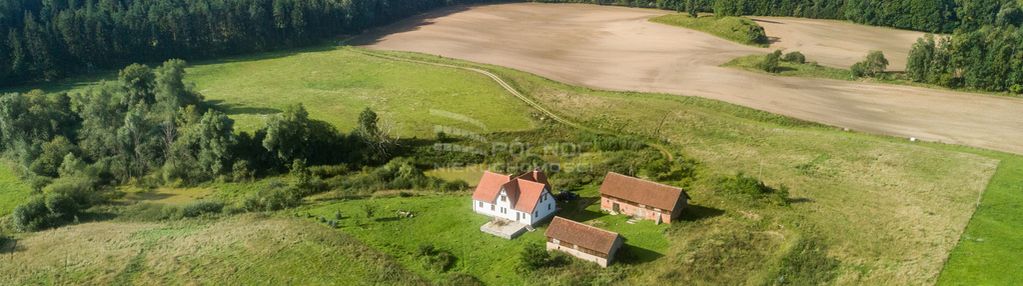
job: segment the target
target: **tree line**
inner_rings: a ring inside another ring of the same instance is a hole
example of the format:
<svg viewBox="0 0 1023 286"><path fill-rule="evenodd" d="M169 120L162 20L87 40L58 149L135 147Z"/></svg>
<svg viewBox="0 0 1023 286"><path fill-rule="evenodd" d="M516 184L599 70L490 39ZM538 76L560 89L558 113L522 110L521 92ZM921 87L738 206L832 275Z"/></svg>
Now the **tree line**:
<svg viewBox="0 0 1023 286"><path fill-rule="evenodd" d="M1019 0L660 0L652 1L630 0L536 0L536 2L582 3L665 9L692 12L692 10L704 11L726 16L754 15L759 16L786 16L808 18L849 20L857 23L939 33L949 33L961 27L967 30L974 30L986 25L996 24L998 15L1002 13L1011 13L1019 7Z"/></svg>
<svg viewBox="0 0 1023 286"><path fill-rule="evenodd" d="M344 34L353 34L434 8L461 3L480 2L476 0L133 0L0 0L0 85L10 85L33 81L54 80L77 72L117 68L133 62L159 62L172 58L195 59L305 45L319 40Z"/></svg>
<svg viewBox="0 0 1023 286"><path fill-rule="evenodd" d="M988 26L972 31L959 31L950 36L941 36L927 35L919 40L913 45L908 58L906 73L910 80L955 88L965 88L990 91L1006 91L1016 94L1023 94L1023 30L1018 19L1014 25Z"/></svg>
<svg viewBox="0 0 1023 286"><path fill-rule="evenodd" d="M76 94L46 94L39 92L0 94L0 152L20 165L21 175L41 195L15 210L16 225L28 230L58 225L76 212L103 200L104 191L115 185L132 184L147 186L193 184L215 180L245 180L284 172L312 174L305 166L347 164L353 166L378 165L388 161L396 145L377 125L377 114L369 109L362 111L357 129L349 134L342 133L326 122L311 119L303 106L297 105L271 117L263 127L254 132L235 133L233 122L227 115L204 100L203 96L183 81L185 61L170 60L155 68L135 63L122 69L116 82L109 82Z"/></svg>

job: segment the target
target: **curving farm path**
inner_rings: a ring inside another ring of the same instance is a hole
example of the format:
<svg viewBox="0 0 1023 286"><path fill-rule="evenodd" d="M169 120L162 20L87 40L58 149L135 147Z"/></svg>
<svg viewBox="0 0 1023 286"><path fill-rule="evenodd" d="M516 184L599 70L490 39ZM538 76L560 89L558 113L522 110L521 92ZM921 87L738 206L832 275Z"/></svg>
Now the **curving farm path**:
<svg viewBox="0 0 1023 286"><path fill-rule="evenodd" d="M755 17L775 41L771 48L757 48L737 44L700 32L649 22L649 18L669 12L665 11L576 4L515 3L511 4L452 7L423 14L369 33L355 40L355 44L374 49L420 52L515 68L559 81L601 89L668 93L710 98L811 121L868 132L993 149L1023 154L1023 99L965 93L945 90L834 80L774 76L718 67L733 58L755 53L765 53L776 48L802 51L810 59L830 66L849 66L871 50L883 50L893 61L892 69L904 69L905 57L911 44L921 33L853 24L837 21L763 17Z"/></svg>

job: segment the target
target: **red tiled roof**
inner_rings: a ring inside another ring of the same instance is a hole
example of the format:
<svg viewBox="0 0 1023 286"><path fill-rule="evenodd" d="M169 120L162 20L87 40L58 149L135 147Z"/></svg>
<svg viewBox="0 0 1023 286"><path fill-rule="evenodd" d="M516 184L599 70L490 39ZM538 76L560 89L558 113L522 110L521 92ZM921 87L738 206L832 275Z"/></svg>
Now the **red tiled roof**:
<svg viewBox="0 0 1023 286"><path fill-rule="evenodd" d="M673 211L680 199L685 196L685 192L680 188L623 175L613 172L609 172L606 176L600 188L600 194L606 195L657 208L669 211Z"/></svg>
<svg viewBox="0 0 1023 286"><path fill-rule="evenodd" d="M544 190L548 186L546 177L543 172L538 170L525 173L516 177L485 171L473 194L473 200L495 203L500 190L504 188L507 193L513 209L528 213L532 213Z"/></svg>
<svg viewBox="0 0 1023 286"><path fill-rule="evenodd" d="M511 176L499 174L493 172L485 171L478 184L473 194L473 199L476 200L490 202L492 203L495 199L500 191L502 185L506 184L507 182L511 181Z"/></svg>
<svg viewBox="0 0 1023 286"><path fill-rule="evenodd" d="M528 213L532 213L544 190L546 185L541 183L530 181L523 179L517 179L519 190L519 196L513 208L520 211Z"/></svg>
<svg viewBox="0 0 1023 286"><path fill-rule="evenodd" d="M534 171L527 172L523 174L518 177L526 180L540 183L545 184L549 184L548 180L544 173L545 172L543 172L539 170L532 170Z"/></svg>
<svg viewBox="0 0 1023 286"><path fill-rule="evenodd" d="M545 231L547 237L553 238L604 254L610 254L616 240L619 236L619 234L570 220L557 216L555 216Z"/></svg>

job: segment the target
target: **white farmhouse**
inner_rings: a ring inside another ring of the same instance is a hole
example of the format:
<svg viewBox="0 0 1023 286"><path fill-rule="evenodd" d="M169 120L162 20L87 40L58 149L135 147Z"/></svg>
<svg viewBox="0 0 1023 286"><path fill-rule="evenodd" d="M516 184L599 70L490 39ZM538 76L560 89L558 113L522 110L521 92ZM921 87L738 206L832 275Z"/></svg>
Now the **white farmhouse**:
<svg viewBox="0 0 1023 286"><path fill-rule="evenodd" d="M503 219L527 225L533 225L552 216L557 209L547 178L542 171L535 170L516 177L485 171L473 194L473 208L475 212L492 217Z"/></svg>

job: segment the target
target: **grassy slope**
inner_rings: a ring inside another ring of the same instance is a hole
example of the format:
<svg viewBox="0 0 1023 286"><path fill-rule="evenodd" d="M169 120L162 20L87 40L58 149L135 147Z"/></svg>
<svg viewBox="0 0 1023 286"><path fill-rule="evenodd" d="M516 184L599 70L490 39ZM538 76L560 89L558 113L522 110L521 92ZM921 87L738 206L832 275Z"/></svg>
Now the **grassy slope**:
<svg viewBox="0 0 1023 286"><path fill-rule="evenodd" d="M18 205L26 200L29 196L31 192L31 187L27 184L19 179L17 176L12 163L4 160L0 160L0 217L6 216Z"/></svg>
<svg viewBox="0 0 1023 286"><path fill-rule="evenodd" d="M533 129L532 110L515 99L504 94L504 90L487 78L465 71L390 61L376 58L329 46L320 46L306 49L267 53L208 62L195 62L187 71L186 82L192 82L207 99L217 104L236 120L236 131L250 131L262 127L267 117L292 104L303 103L314 119L327 121L344 131L354 129L359 112L367 107L374 109L381 117L383 128L402 136L432 137L436 126L450 127L480 133ZM0 89L0 92L23 92L33 89L40 89L46 92L81 92L104 81L116 81L116 73L71 78L54 84Z"/></svg>
<svg viewBox="0 0 1023 286"><path fill-rule="evenodd" d="M398 266L393 260L367 247L349 236L337 233L311 223L294 219L264 218L249 215L217 221L192 220L167 223L151 223L105 222L84 224L31 234L19 241L17 253L4 256L5 263L0 264L0 274L15 285L52 284L178 285L183 284L211 285L216 284L241 285L264 284L336 284L341 281L363 284L422 284L422 280Z"/></svg>
<svg viewBox="0 0 1023 286"><path fill-rule="evenodd" d="M448 126L478 132L530 129L533 125L530 119L530 110L504 94L502 88L483 77L469 75L464 71L387 61L331 48L298 52L299 53L236 59L215 63L198 65L188 70L188 80L196 83L197 87L208 99L223 102L240 130L252 130L263 125L267 114L277 112L287 105L302 102L309 109L311 117L329 122L343 130L353 130L359 112L368 106L380 114L384 126L403 136L433 136L435 126Z"/></svg>
<svg viewBox="0 0 1023 286"><path fill-rule="evenodd" d="M1023 273L1017 270L1023 268L1023 262L1018 257L1023 251L1023 236L1018 235L1023 226L1023 207L1023 157L989 152L978 152L1002 158L997 172L990 182L984 196L956 248L951 254L938 281L938 285L1017 285L1023 283Z"/></svg>
<svg viewBox="0 0 1023 286"><path fill-rule="evenodd" d="M769 279L778 262L774 249L783 249L804 231L819 232L832 247L828 254L843 261L839 282L846 284L878 283L893 284L929 283L933 281L947 252L957 240L982 187L993 172L996 161L983 154L970 154L965 149L925 143L912 144L883 137L844 132L711 100L663 95L596 91L564 85L503 68L489 67L553 110L577 110L566 117L598 127L616 129L628 125L627 131L667 139L682 151L701 161L709 174L728 174L740 169L763 178L772 185L785 184L792 187L793 196L804 200L790 208L749 209L713 194L706 184L697 184L691 192L695 202L708 217L670 229L665 256L632 276L638 282L651 282L688 266L694 251L686 245L700 245L736 234L734 230L756 226L757 251L735 260L753 264L720 265L721 269L707 269L689 276L718 271L729 277L749 277L747 281L717 281L722 284L753 283ZM326 58L346 59L345 66L363 66L361 72L381 76L397 69L441 71L409 64L389 63L343 51L326 50L211 64L224 67L230 78L212 71L201 72L206 66L193 67L200 89L207 84L239 82L252 85L247 93L207 90L207 96L244 109L260 103L265 108L312 99L322 106L349 99L345 96L317 96L315 91L276 100L271 79L246 80L247 72L230 70L256 60L289 72L291 66L314 65ZM358 233L360 229L347 227L346 231L393 256L413 271L437 280L438 275L426 273L414 258L395 255L415 246L392 233ZM387 82L380 86L364 85L358 77L326 77L312 82L336 87L369 86L366 95L374 95L376 91L386 92ZM471 268L459 264L455 271L477 273L486 281L518 281L510 269L491 270ZM419 227L442 234L449 232L479 235L477 222L468 216L461 229L444 228L442 223L427 223ZM477 85L497 85L473 79L467 73L450 71L447 81L472 80ZM357 215L359 205L374 201L354 201L335 205ZM355 120L329 119L330 113L321 111L313 115L346 127ZM417 108L399 120L420 120L428 110ZM236 112L240 121L258 122L258 115ZM448 197L450 210L457 212L463 202ZM523 111L525 107L511 100L503 107ZM398 129L407 134L424 134L413 127ZM395 205L412 204L422 198L417 197ZM238 187L229 197L252 188ZM495 105L487 105L475 111L491 110ZM495 120L496 124L510 121L503 117ZM505 96L495 90L492 99ZM331 208L315 210L334 214ZM659 131L656 122L667 122ZM983 210L973 220L985 217ZM387 105L403 103L392 99ZM455 253L461 259L471 255Z"/></svg>
<svg viewBox="0 0 1023 286"><path fill-rule="evenodd" d="M791 186L792 196L801 200L790 209L760 211L743 207L715 195L707 184L698 184L691 193L695 203L705 207L729 210L726 217L698 223L705 231L748 220L753 224L773 222L797 226L799 231L815 232L832 246L829 255L843 262L838 282L845 284L875 283L892 284L931 283L936 279L946 256L955 244L967 222L980 192L998 164L997 160L974 154L952 151L939 144L912 144L885 137L847 132L710 100L655 94L597 91L564 85L524 73L498 67L489 67L552 110L574 110L562 115L587 124L612 129L627 125L624 130L668 140L685 153L699 159L710 174L728 174L741 170L761 177L771 185ZM658 262L648 277L680 266L671 263L686 255L670 250L669 258ZM757 269L747 275L770 275L772 265L756 265ZM770 261L775 254L768 253L749 256ZM690 235L715 239L714 235L695 233ZM764 245L783 245L791 239ZM787 229L769 229L786 235ZM659 131L657 122L667 122Z"/></svg>
<svg viewBox="0 0 1023 286"><path fill-rule="evenodd" d="M785 76L815 78L822 78L838 80L859 81L901 85L967 92L998 95L1020 96L1006 92L993 92L980 90L964 89L953 89L933 84L914 82L906 79L905 75L900 73L888 73L885 78L858 78L854 76L851 70L847 69L828 67L813 63L811 58L808 63L802 64L780 61L780 72L773 75ZM734 59L722 65L724 67L730 67L753 72L764 73L769 73L757 67L758 63L762 61L765 55L750 55Z"/></svg>
<svg viewBox="0 0 1023 286"><path fill-rule="evenodd" d="M472 213L468 192L460 194L383 198L326 203L295 211L301 214L307 213L333 220L337 211L344 217L339 221L341 231L352 235L368 244L397 258L402 265L418 274L442 282L449 274L436 271L415 254L420 245L431 244L441 250L449 251L457 258L455 266L447 273L466 273L476 277L488 284L501 285L520 285L526 283L525 278L515 273L519 252L526 243L542 243L545 228L541 227L514 240L505 240L479 231L479 227L488 221L487 217ZM628 225L623 217L605 216L595 212L600 206L593 204L584 204L588 209L564 209L559 215L567 216L578 220L596 224L630 238L629 244L642 250L633 262L656 258L667 249L667 240L663 233L665 225L656 226L651 221ZM583 194L582 202L596 202L597 194L595 190ZM367 218L363 210L364 205L376 206L376 212L373 218ZM415 215L411 218L395 218L397 210L412 211Z"/></svg>
<svg viewBox="0 0 1023 286"><path fill-rule="evenodd" d="M653 22L686 28L704 32L732 41L742 44L754 46L764 47L768 44L751 41L748 26L760 26L752 20L740 17L726 17L704 16L693 18L686 14L669 14L649 19Z"/></svg>

